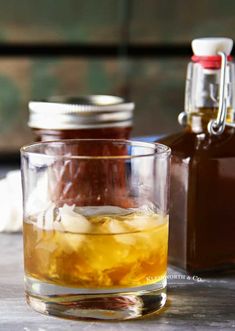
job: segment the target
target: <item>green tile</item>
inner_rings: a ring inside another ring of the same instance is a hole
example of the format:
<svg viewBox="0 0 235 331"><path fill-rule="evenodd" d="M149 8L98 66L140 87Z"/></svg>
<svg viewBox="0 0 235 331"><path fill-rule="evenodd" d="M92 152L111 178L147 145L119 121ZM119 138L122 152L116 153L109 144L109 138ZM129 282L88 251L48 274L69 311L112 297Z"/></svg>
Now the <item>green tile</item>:
<svg viewBox="0 0 235 331"><path fill-rule="evenodd" d="M32 142L32 135L27 127L28 113L27 104L29 100L36 100L53 95L111 94L124 96L128 93L130 99L136 102L134 135L141 135L156 134L175 131L178 127L177 122L177 115L183 109L184 101L184 84L187 59L177 60L169 59L124 61L118 60L92 60L68 58L63 59L53 58L47 59L33 59L0 59L0 150L11 150L18 149L21 145Z"/></svg>
<svg viewBox="0 0 235 331"><path fill-rule="evenodd" d="M131 87L131 97L136 103L134 135L140 135L159 134L169 132L173 132L179 129L177 118L178 114L183 110L184 104L184 95L185 75L187 63L186 59L175 60L173 59L158 59L145 61L141 60L132 62Z"/></svg>
<svg viewBox="0 0 235 331"><path fill-rule="evenodd" d="M120 36L120 21L119 8L122 1L108 0L101 0L97 1L89 0L84 1L80 0L58 0L54 1L42 0L38 1L24 0L19 1L15 0L7 0L9 1L0 0L0 41L23 42L36 42L47 41L56 42L60 41L75 42L114 42L119 40Z"/></svg>
<svg viewBox="0 0 235 331"><path fill-rule="evenodd" d="M229 36L235 39L235 22L234 18L235 6L235 1L231 0L199 0L195 1L189 0L176 0L172 1L160 0L150 0L146 1L138 0L134 0L133 3L131 26L131 42L152 43L187 43L194 38L208 36Z"/></svg>

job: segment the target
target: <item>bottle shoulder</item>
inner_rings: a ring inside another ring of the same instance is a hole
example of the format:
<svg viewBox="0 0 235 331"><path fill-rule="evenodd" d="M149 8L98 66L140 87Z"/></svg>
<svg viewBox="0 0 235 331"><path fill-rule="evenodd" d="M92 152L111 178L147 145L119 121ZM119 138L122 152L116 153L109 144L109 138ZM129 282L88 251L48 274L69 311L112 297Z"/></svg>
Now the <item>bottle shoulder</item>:
<svg viewBox="0 0 235 331"><path fill-rule="evenodd" d="M195 138L196 140L195 134L186 131L182 131L164 137L157 141L170 147L173 155L178 154L185 157L192 155L195 148Z"/></svg>
<svg viewBox="0 0 235 331"><path fill-rule="evenodd" d="M158 142L166 145L170 147L172 151L172 155L178 156L184 158L196 156L216 158L225 157L235 157L235 130L226 130L222 135L218 136L211 136L206 133L201 133L199 134L186 130L181 131L181 132L174 134L161 138Z"/></svg>

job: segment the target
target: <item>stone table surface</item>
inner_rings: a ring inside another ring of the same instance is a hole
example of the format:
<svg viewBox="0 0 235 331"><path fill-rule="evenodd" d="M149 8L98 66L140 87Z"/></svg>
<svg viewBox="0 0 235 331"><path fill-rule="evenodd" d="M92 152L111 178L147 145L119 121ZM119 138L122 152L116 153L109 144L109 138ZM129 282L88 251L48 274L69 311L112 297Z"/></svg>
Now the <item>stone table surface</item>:
<svg viewBox="0 0 235 331"><path fill-rule="evenodd" d="M156 330L160 331L171 330L191 331L192 330L231 330L235 329L235 274L230 274L208 278L204 278L190 277L171 268L169 271L168 282L168 302L166 308L161 314L140 320L127 321L121 322L102 322L70 321L42 315L33 311L26 305L24 297L23 274L22 234L0 234L0 331L53 331L51 330L60 331L78 330L93 331L114 331L118 330L123 331L128 330L145 331Z"/></svg>

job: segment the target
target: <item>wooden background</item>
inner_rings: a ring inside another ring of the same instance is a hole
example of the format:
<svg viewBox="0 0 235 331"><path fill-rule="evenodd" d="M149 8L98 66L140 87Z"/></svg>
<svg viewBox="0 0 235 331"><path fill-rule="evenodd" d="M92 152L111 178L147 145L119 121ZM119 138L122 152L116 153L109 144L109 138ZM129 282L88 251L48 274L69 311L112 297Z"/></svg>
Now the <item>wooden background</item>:
<svg viewBox="0 0 235 331"><path fill-rule="evenodd" d="M0 0L0 152L17 150L21 145L32 141L32 137L27 125L28 112L27 105L28 101L47 97L52 95L113 94L130 97L136 104L134 135L159 134L178 130L177 115L184 108L184 85L186 66L190 56L190 40L197 37L210 36L222 36L235 37L235 0L176 0L172 1L160 0L58 0L54 1L42 0L10 0L6 1Z"/></svg>

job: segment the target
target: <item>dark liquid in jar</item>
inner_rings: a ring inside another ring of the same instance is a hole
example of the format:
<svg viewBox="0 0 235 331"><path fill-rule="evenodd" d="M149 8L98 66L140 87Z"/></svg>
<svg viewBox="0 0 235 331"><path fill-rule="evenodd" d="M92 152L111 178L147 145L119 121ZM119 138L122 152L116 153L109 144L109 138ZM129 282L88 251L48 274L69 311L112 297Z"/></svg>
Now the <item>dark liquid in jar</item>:
<svg viewBox="0 0 235 331"><path fill-rule="evenodd" d="M44 141L64 139L129 139L131 130L131 127L108 127L106 128L94 128L84 129L62 130L39 129L33 129L36 136L36 141Z"/></svg>
<svg viewBox="0 0 235 331"><path fill-rule="evenodd" d="M50 178L54 178L49 183L52 200L60 206L64 204L81 206L86 205L115 205L125 208L135 206L128 197L129 192L125 189L128 185L128 166L126 160L121 159L99 160L77 159L68 160L57 160L51 168ZM111 128L88 129L78 130L35 130L38 140L42 141L64 139L128 139L131 131L131 127L115 127ZM64 148L55 152L62 155L110 156L111 155L120 156L128 154L126 145L118 145L104 144L101 148L101 144L90 144L80 143L72 145L64 145Z"/></svg>

